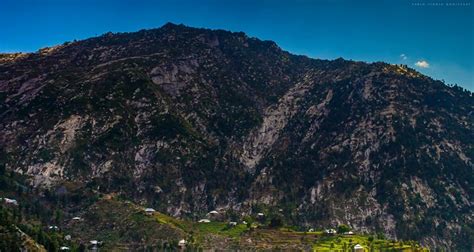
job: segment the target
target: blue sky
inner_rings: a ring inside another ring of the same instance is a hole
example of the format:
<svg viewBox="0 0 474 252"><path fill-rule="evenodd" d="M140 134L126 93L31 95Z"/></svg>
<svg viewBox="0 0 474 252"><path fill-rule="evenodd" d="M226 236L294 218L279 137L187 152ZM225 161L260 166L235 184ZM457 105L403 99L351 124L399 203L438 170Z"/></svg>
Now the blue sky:
<svg viewBox="0 0 474 252"><path fill-rule="evenodd" d="M251 36L274 41L284 49L297 54L303 54L315 58L332 59L340 57L370 62L377 61L406 64L436 79L443 79L448 83L455 83L474 91L474 0L380 0L376 1L312 0L210 0L206 1L190 0L158 0L154 1L122 0L0 0L0 52L30 52L46 46L51 46L75 39L82 39L102 34L109 31L116 32L134 31L142 29L159 27L169 21L197 27L216 28L244 32Z"/></svg>

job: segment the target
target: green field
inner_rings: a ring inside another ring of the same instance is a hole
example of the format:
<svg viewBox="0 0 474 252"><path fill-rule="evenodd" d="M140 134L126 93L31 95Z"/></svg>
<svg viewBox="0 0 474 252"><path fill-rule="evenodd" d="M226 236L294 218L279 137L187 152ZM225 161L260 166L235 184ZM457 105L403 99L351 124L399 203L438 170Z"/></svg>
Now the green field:
<svg viewBox="0 0 474 252"><path fill-rule="evenodd" d="M352 248L357 244L361 245L365 251L430 251L421 247L420 247L418 243L411 241L404 242L402 241L392 241L384 239L377 239L370 235L337 235L335 236L329 236L321 238L313 245L314 251L352 251Z"/></svg>

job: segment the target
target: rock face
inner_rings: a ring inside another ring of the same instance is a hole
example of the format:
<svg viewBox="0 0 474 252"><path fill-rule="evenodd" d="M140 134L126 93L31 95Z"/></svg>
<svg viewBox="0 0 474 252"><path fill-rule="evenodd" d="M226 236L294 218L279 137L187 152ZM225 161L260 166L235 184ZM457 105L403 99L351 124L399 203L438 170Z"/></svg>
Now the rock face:
<svg viewBox="0 0 474 252"><path fill-rule="evenodd" d="M70 179L105 192L118 192L177 216L195 216L213 209L226 209L248 214L258 207L283 209L290 222L318 227L347 223L359 230L382 231L396 238L416 238L430 245L469 248L473 238L474 100L471 93L456 87L450 87L405 67L381 63L370 64L339 59L333 61L319 60L289 54L271 42L248 37L242 33L190 28L180 25L168 24L160 28L130 33L108 34L95 38L69 43L30 54L0 55L0 142L2 162L7 169L31 176L32 185L43 188L53 187Z"/></svg>

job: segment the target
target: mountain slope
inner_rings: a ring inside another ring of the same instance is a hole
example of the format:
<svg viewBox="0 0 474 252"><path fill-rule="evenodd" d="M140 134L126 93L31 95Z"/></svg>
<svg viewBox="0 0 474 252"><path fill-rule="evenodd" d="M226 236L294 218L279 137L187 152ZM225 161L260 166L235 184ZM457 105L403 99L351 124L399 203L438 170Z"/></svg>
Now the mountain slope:
<svg viewBox="0 0 474 252"><path fill-rule="evenodd" d="M338 59L333 61L319 60L289 54L271 42L248 37L242 33L190 28L180 25L168 24L160 28L130 33L109 34L42 50L32 54L3 55L0 59L0 144L6 169L32 176L31 184L41 188L54 187L64 181L72 180L106 193L115 191L138 201L146 201L160 210L176 216L198 218L215 207L245 213L263 209L282 209L291 223L322 227L346 222L358 230L378 230L399 238L416 238L431 246L457 246L461 249L468 249L473 240L472 214L474 139L474 101L471 94L431 79L407 67L380 63L369 64Z"/></svg>

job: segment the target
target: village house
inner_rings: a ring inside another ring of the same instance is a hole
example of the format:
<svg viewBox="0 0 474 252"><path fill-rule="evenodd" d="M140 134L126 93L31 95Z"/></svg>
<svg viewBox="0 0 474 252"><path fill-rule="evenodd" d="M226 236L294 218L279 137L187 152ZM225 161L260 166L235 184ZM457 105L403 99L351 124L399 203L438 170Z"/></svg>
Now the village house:
<svg viewBox="0 0 474 252"><path fill-rule="evenodd" d="M146 214L151 215L155 212L157 212L152 208L146 208L145 210Z"/></svg>
<svg viewBox="0 0 474 252"><path fill-rule="evenodd" d="M357 244L353 247L353 251L356 252L363 252L365 251L363 247L364 246L359 245L361 244Z"/></svg>
<svg viewBox="0 0 474 252"><path fill-rule="evenodd" d="M18 203L17 200L8 198L0 198L0 201L3 201L7 204L16 205L17 207Z"/></svg>
<svg viewBox="0 0 474 252"><path fill-rule="evenodd" d="M89 248L94 251L98 250L99 247L102 246L103 242L101 241L96 240L92 240L88 243L90 243Z"/></svg>
<svg viewBox="0 0 474 252"><path fill-rule="evenodd" d="M187 241L183 239L179 241L178 245L180 248L184 248L186 246L187 242Z"/></svg>

